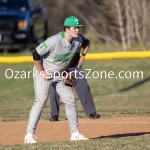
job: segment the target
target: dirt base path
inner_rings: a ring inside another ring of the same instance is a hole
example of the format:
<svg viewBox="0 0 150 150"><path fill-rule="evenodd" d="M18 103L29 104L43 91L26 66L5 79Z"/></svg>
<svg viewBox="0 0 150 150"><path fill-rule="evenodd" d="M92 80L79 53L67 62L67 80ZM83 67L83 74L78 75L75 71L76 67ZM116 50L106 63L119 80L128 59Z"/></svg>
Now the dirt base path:
<svg viewBox="0 0 150 150"><path fill-rule="evenodd" d="M150 116L146 117L123 118L109 119L102 119L102 118L97 120L85 119L80 119L79 122L81 132L87 137L89 138L114 137L124 137L131 136L150 135ZM51 122L47 121L40 121L38 125L37 130L35 134L38 138L38 142L50 142L65 141L69 140L70 136L68 128L68 122L66 121ZM17 144L23 144L23 139L24 139L27 122L23 121L21 122L6 122L0 123L0 145Z"/></svg>

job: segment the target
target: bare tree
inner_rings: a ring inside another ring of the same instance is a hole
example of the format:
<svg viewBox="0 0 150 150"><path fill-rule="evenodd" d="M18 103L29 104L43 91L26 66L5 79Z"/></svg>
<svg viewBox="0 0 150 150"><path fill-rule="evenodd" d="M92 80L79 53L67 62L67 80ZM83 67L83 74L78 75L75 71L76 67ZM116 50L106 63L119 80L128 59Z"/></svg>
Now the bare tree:
<svg viewBox="0 0 150 150"><path fill-rule="evenodd" d="M115 0L115 4L117 9L118 16L119 28L122 42L123 50L126 50L127 49L125 35L123 24L122 13L121 15L121 10L119 2L119 0Z"/></svg>
<svg viewBox="0 0 150 150"><path fill-rule="evenodd" d="M131 5L131 9L132 17L134 22L135 32L137 38L140 44L142 49L144 50L145 48L140 34L139 25L137 13L137 10L135 9L135 5L137 1L136 0L132 0L131 2L130 0Z"/></svg>
<svg viewBox="0 0 150 150"><path fill-rule="evenodd" d="M125 7L126 19L126 27L127 39L126 37L127 41L127 49L130 49L131 47L131 32L134 32L130 30L132 29L130 25L131 25L131 21L130 12L130 7L129 0L125 0L124 3L125 3Z"/></svg>
<svg viewBox="0 0 150 150"><path fill-rule="evenodd" d="M91 30L96 37L101 40L105 40L103 41L110 43L114 45L117 45L117 43L110 35L106 34L106 31L104 35L102 32L103 31L105 27L102 25L104 25L105 21L102 17L101 15L103 14L97 12L98 10L95 11L98 13L91 14L94 12L91 12L87 14L88 10L86 10L86 15L83 11L83 13L80 13L80 11L78 7L75 7L75 5L71 5L70 7L72 11L80 17ZM98 6L95 6L96 5L95 3L94 5L92 1L87 1L89 2L88 5L92 5L92 3L94 6L96 10L96 8L99 9ZM103 30L101 27L103 26ZM91 4L89 4L90 2Z"/></svg>
<svg viewBox="0 0 150 150"><path fill-rule="evenodd" d="M73 15L79 17L81 22L85 24L84 32L91 33L92 30L92 37L96 37L95 40L102 43L109 43L115 45L122 43L123 50L132 49L135 43L140 43L141 48L144 49L148 44L150 40L150 35L148 34L150 31L150 17L149 19L150 11L150 0L112 0L114 1L108 0L78 0L74 1L66 0L53 0L49 1L45 0L40 0L45 3L48 8L49 12L49 19L50 33L56 33L62 29L64 19L68 16Z"/></svg>
<svg viewBox="0 0 150 150"><path fill-rule="evenodd" d="M147 0L142 0L142 13L143 15L142 24L143 22L142 27L142 39L144 43L146 43L147 33L148 33L147 30L147 25L148 15L147 17L148 13L148 7L147 3L148 5Z"/></svg>

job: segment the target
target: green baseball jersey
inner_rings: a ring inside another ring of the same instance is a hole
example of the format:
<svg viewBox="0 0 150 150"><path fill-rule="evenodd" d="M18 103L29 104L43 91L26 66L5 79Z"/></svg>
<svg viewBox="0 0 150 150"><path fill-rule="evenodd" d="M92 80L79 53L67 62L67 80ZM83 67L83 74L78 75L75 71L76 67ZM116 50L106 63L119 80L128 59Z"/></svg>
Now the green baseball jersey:
<svg viewBox="0 0 150 150"><path fill-rule="evenodd" d="M60 72L65 70L72 59L75 55L75 54L80 53L81 48L82 46L83 38L80 34L77 38L75 38L70 42L67 41L64 37L64 32L61 32L49 38L38 46L36 49L39 55L43 56L43 66L45 70L48 69L50 69L52 73L53 72L59 71Z"/></svg>

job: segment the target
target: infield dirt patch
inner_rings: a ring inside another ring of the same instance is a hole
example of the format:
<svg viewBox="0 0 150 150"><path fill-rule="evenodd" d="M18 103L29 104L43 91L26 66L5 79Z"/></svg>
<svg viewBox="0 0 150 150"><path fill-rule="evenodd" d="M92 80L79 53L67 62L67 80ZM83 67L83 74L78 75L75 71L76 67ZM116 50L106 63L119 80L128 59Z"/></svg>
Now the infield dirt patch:
<svg viewBox="0 0 150 150"><path fill-rule="evenodd" d="M139 117L125 118L107 119L103 119L103 118L95 120L87 119L80 119L79 122L80 129L81 131L86 137L90 138L94 138L117 137L138 136L144 135L149 136L150 134L150 116L146 116L148 117ZM47 121L40 121L39 123L35 134L38 138L38 142L49 142L68 141L70 138L70 134L68 128L68 122L66 121L51 122ZM23 144L24 141L23 141L25 134L27 123L27 121L22 121L20 122L4 122L0 123L0 145L17 144Z"/></svg>

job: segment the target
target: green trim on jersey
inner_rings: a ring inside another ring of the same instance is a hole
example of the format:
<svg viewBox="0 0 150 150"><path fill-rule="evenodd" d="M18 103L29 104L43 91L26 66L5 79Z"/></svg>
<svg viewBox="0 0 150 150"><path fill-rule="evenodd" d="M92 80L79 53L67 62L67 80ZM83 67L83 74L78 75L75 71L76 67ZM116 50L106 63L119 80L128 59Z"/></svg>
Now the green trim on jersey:
<svg viewBox="0 0 150 150"><path fill-rule="evenodd" d="M45 42L44 42L40 45L40 49L45 48L47 48L47 46Z"/></svg>
<svg viewBox="0 0 150 150"><path fill-rule="evenodd" d="M76 53L69 53L65 54L60 54L56 55L54 59L53 58L53 62L70 62L73 57L75 54Z"/></svg>
<svg viewBox="0 0 150 150"><path fill-rule="evenodd" d="M61 32L60 34L63 39L64 37L64 32Z"/></svg>

